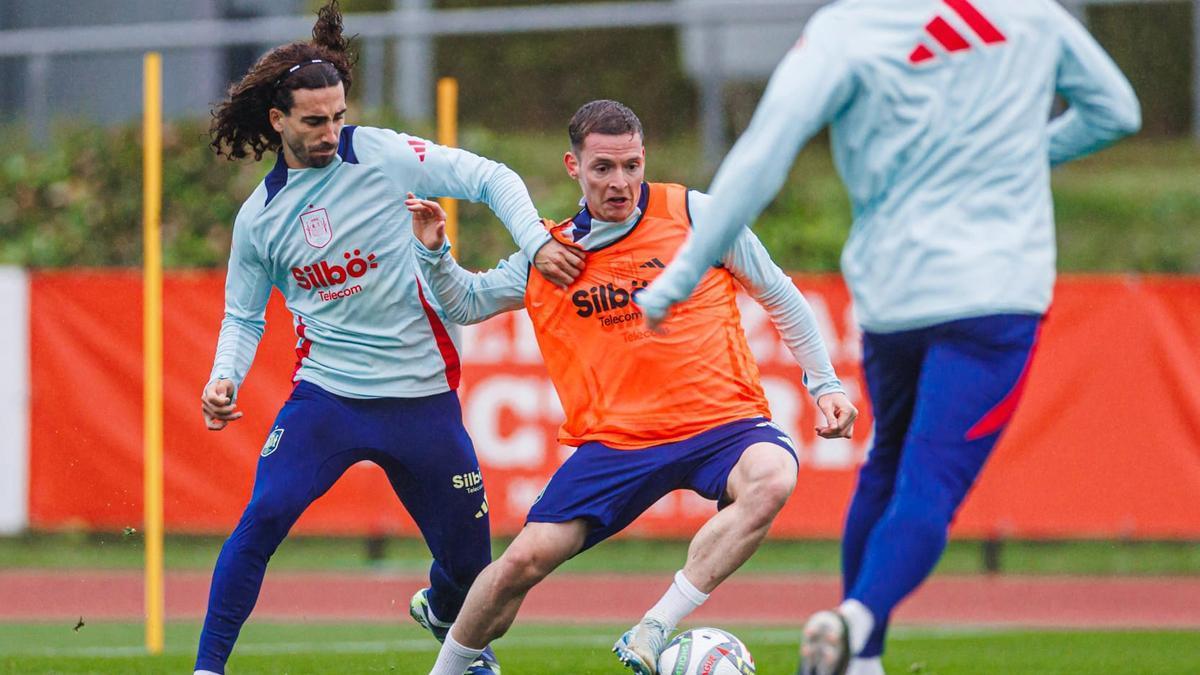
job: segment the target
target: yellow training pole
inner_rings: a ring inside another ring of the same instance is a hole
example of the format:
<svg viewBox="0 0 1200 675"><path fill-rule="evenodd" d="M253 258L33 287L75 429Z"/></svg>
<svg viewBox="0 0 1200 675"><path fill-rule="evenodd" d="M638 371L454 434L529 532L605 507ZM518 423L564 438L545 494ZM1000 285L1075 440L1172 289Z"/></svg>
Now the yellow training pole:
<svg viewBox="0 0 1200 675"><path fill-rule="evenodd" d="M163 518L163 434L162 415L163 403L162 271L160 226L162 195L162 157L161 55L150 51L144 58L143 198L144 208L144 310L144 500L146 649L152 654L161 654L164 646Z"/></svg>
<svg viewBox="0 0 1200 675"><path fill-rule="evenodd" d="M446 77L439 79L437 86L437 105L438 117L437 122L438 144L449 147L457 147L458 84L456 78ZM458 219L457 200L450 198L441 198L439 201L447 215L446 231L451 244L451 254L456 253L458 236Z"/></svg>

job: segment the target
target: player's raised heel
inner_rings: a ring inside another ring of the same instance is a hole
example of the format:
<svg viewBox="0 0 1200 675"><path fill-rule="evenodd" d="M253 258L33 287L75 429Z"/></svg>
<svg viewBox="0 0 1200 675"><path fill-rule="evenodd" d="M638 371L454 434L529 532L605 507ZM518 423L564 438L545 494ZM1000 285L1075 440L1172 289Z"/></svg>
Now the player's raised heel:
<svg viewBox="0 0 1200 675"><path fill-rule="evenodd" d="M410 615L414 621L427 630L440 642L444 642L449 630L450 626L437 621L428 602L429 587L416 592L410 602ZM489 645L471 664L463 675L501 675L501 668L493 649Z"/></svg>
<svg viewBox="0 0 1200 675"><path fill-rule="evenodd" d="M810 617L803 630L800 650L801 662L796 675L845 675L850 661L849 630L844 618L836 611L821 611Z"/></svg>
<svg viewBox="0 0 1200 675"><path fill-rule="evenodd" d="M658 658L669 642L669 630L655 619L645 618L641 622L624 633L614 645L613 650L622 664L638 675L657 675Z"/></svg>
<svg viewBox="0 0 1200 675"><path fill-rule="evenodd" d="M416 623L427 630L440 642L444 642L449 630L449 624L444 625L435 618L428 600L429 588L423 588L413 595L410 602L410 615Z"/></svg>

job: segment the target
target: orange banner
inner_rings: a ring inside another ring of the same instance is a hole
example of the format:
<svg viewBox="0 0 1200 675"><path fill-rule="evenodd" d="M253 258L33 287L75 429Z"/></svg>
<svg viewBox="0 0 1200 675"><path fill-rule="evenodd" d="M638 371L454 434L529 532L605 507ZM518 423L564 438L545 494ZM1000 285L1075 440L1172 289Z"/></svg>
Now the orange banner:
<svg viewBox="0 0 1200 675"><path fill-rule="evenodd" d="M959 536L1199 538L1200 526L1200 279L1077 277L1060 281L1022 406L954 527ZM132 272L37 272L31 278L31 392L30 522L38 529L141 527L141 278ZM295 357L290 318L277 295L269 306L267 331L239 399L247 417L219 433L204 430L198 398L209 371L222 312L223 274L175 272L165 278L165 518L169 532L229 532L249 497L258 452L278 408L288 395ZM535 496L567 452L553 440L561 412L524 314L509 314L463 330L463 411L483 466L495 533L515 533ZM746 299L743 320L761 368L774 416L796 439L802 464L798 489L772 530L778 536L837 537L853 485L854 471L870 444L870 418L859 362L859 336L851 318L848 293L838 276L799 276L795 280L817 313L837 369L864 413L853 441L826 441L814 435L815 409L800 383L800 371L762 310ZM416 531L378 468L364 462L354 467L301 518L296 531L333 534L412 534ZM713 512L713 505L689 492L669 495L629 529L647 535L688 536Z"/></svg>

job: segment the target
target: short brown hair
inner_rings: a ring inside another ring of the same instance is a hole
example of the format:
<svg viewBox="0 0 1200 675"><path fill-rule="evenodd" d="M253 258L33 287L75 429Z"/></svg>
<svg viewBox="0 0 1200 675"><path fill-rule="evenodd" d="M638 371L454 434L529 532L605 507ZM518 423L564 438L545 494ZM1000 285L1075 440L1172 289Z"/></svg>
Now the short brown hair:
<svg viewBox="0 0 1200 675"><path fill-rule="evenodd" d="M643 126L637 116L626 106L614 100L594 100L583 105L575 113L569 122L568 131L572 149L576 154L581 149L585 138L592 133L607 135L626 135L637 134L644 140Z"/></svg>

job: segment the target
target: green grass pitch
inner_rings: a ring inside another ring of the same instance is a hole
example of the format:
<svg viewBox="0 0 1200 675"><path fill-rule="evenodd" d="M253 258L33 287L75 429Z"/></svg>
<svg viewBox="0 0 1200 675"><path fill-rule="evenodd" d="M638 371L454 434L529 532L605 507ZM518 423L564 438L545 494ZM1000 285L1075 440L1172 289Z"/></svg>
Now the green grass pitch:
<svg viewBox="0 0 1200 675"><path fill-rule="evenodd" d="M890 674L979 675L1022 673L1116 674L1120 673L1191 674L1200 672L1200 632L1168 632L957 630L942 631L899 629L892 638L884 664ZM257 623L252 620L246 627L229 666L230 675L254 674L369 673L426 674L436 654L433 639L412 625L312 623ZM199 626L195 623L168 623L166 654L154 658L142 655L142 632L139 624L93 621L76 632L67 624L0 624L0 673L190 673ZM508 675L580 675L625 672L608 651L622 625L517 625L496 647ZM795 669L796 629L726 626L747 643L758 662L758 672L767 675L791 675Z"/></svg>

